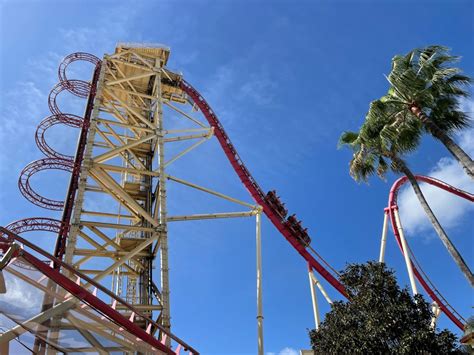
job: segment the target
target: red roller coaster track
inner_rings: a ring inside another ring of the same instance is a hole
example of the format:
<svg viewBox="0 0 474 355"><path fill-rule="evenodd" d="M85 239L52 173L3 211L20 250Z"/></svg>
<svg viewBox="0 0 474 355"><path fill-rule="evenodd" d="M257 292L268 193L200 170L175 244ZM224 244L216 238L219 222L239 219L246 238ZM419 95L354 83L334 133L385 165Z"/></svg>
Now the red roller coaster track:
<svg viewBox="0 0 474 355"><path fill-rule="evenodd" d="M414 265L412 259L413 271L415 276L422 286L432 299L434 301L438 304L440 308L456 326L462 330L464 327L463 320L460 314L458 313L451 307L440 293L424 274L420 268L420 270ZM404 251L402 246L398 227L394 212L398 207L397 199L400 188L409 181L407 177L402 177L395 182L390 190L387 210L389 214L393 232L403 256L407 252L411 251ZM464 199L474 202L474 195L468 192L461 190L441 181L431 177L417 175L416 180L427 183Z"/></svg>
<svg viewBox="0 0 474 355"><path fill-rule="evenodd" d="M70 221L73 209L75 198L79 183L79 177L83 159L90 122L100 71L100 67L101 61L97 59L93 75L92 82L88 96L85 113L79 138L72 173L64 206L63 214L61 219L63 226L59 234L54 252L54 256L61 260L65 251L67 237L69 230ZM74 90L75 86L66 86L72 81L61 81L61 82L70 91L78 95ZM62 79L60 73L60 80ZM64 78L66 77L64 73Z"/></svg>
<svg viewBox="0 0 474 355"><path fill-rule="evenodd" d="M265 194L244 164L237 152L219 120L204 98L186 81L182 80L180 84L181 89L188 95L199 108L206 118L209 123L214 129L215 134L230 163L242 182L256 202L263 207L264 212L278 230L309 264L313 268L320 274L338 291L347 298L347 294L343 285L325 268L310 254L306 248L292 232L285 223L285 222L273 208L266 203L265 198Z"/></svg>
<svg viewBox="0 0 474 355"><path fill-rule="evenodd" d="M83 123L83 119L81 117L69 114L66 121L64 118L67 115L61 114L63 115L53 115L46 118L38 125L35 135L36 144L42 153L51 158L57 158L71 160L71 161L75 158L69 155L63 154L56 151L51 147L47 144L45 137L45 132L50 128L56 125L60 124L64 124L71 127L77 128L81 128Z"/></svg>
<svg viewBox="0 0 474 355"><path fill-rule="evenodd" d="M34 161L26 166L21 172L18 184L20 191L24 197L37 206L53 210L62 210L63 214L54 254L57 258L62 259L64 252L75 196L78 186L79 177L90 121L100 69L101 61L95 56L85 53L73 53L65 58L59 67L58 74L60 82L53 87L48 98L48 105L52 114L41 122L36 131L35 138L38 148L48 157ZM30 178L38 172L50 169L62 170L72 173L65 201L53 200L42 196L31 187ZM45 131L56 124L64 124L71 127L81 128L77 149L74 157L57 152L47 144L45 137ZM81 98L87 98L86 110L83 118L72 114L64 113L59 109L56 96L65 90ZM94 64L95 68L91 84L81 80L67 80L66 69L71 62L83 60Z"/></svg>
<svg viewBox="0 0 474 355"><path fill-rule="evenodd" d="M60 83L70 92L79 97L83 98L87 98L90 92L92 85L88 82L76 80L73 82L67 79L66 70L68 66L72 63L76 61L83 61L88 62L96 66L100 63L100 60L95 56L91 54L82 52L77 52L69 55L64 58L60 65L58 69L58 75Z"/></svg>
<svg viewBox="0 0 474 355"><path fill-rule="evenodd" d="M62 222L56 219L40 217L36 217L32 218L29 218L18 220L9 224L5 228L12 232L16 234L20 234L31 231L44 231L56 233L60 231L61 226Z"/></svg>

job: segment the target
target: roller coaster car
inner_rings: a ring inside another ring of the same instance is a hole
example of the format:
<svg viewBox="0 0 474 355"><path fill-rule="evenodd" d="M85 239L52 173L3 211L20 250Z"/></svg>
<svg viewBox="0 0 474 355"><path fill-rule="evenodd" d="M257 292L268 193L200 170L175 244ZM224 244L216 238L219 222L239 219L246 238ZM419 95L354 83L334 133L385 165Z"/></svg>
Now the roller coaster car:
<svg viewBox="0 0 474 355"><path fill-rule="evenodd" d="M306 247L311 244L311 239L307 231L307 228L304 228L301 233L299 239L301 243Z"/></svg>
<svg viewBox="0 0 474 355"><path fill-rule="evenodd" d="M286 224L292 229L293 229L300 223L297 219L295 213L287 218Z"/></svg>
<svg viewBox="0 0 474 355"><path fill-rule="evenodd" d="M284 224L292 233L294 237L296 237L301 244L306 247L307 246L311 243L311 238L310 238L306 228L303 229L302 224L301 226L301 221L298 221L294 213L293 215L289 216Z"/></svg>
<svg viewBox="0 0 474 355"><path fill-rule="evenodd" d="M284 203L282 203L277 195L275 190L271 190L266 194L265 199L266 203L270 206L281 219L285 218L288 212L284 205Z"/></svg>

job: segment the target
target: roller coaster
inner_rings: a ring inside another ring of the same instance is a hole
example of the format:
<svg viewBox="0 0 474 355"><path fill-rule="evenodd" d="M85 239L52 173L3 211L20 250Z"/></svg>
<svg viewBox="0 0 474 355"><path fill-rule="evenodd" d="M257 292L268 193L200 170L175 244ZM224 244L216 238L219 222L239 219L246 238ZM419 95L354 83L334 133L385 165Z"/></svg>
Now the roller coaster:
<svg viewBox="0 0 474 355"><path fill-rule="evenodd" d="M36 144L45 157L29 164L22 170L18 183L19 190L26 199L37 206L62 213L61 219L45 218L25 218L0 228L0 249L4 254L0 267L3 272L31 287L42 300L41 307L36 314L22 315L10 305L0 302L0 312L13 326L0 334L0 353L8 353L13 340L28 350L37 354L88 352L107 354L113 352L134 353L199 354L198 350L171 333L169 298L167 224L192 220L256 216L257 229L257 309L258 353L263 355L263 315L261 297L260 217L263 212L279 232L308 264L317 328L319 317L313 286L317 285L327 300L332 302L313 270L343 297L348 295L334 268L313 249L308 231L294 214L290 215L274 189L265 193L245 165L217 116L203 96L179 74L166 68L170 50L166 46L120 43L113 54L100 59L88 53L73 53L64 58L58 69L58 83L49 93L48 104L51 114L38 125L35 136ZM214 136L217 140L231 166L253 199L254 205L171 175L167 167ZM467 321L449 305L418 264L404 237L398 212L397 194L407 179L401 178L392 186L385 214L380 261L384 260L388 220L406 262L414 293L418 293L414 276L440 310L461 330ZM215 213L173 216L168 214L166 184L173 182L248 208L243 212ZM46 198L33 189L31 180L34 175L48 169L61 170L71 174L65 201ZM60 123L80 130L75 156L58 152L47 142L45 132ZM57 103L58 95L65 92L86 100L84 117L62 112ZM54 251L49 253L20 235L30 231L50 232L57 235ZM77 61L84 61L94 67L91 82L67 78L67 67ZM429 177L417 175L417 179L473 202L474 195ZM194 128L166 129L163 122L165 108ZM165 157L165 143L197 141L171 158ZM119 207L106 203L93 211L88 203L98 194L106 195ZM155 284L152 273L156 258L159 258L159 285ZM195 117L194 112L200 112L205 121Z"/></svg>

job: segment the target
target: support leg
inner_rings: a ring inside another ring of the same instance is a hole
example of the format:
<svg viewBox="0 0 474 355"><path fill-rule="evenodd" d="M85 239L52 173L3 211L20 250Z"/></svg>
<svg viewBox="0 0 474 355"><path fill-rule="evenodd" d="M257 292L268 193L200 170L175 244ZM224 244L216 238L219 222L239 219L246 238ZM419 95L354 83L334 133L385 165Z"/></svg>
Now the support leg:
<svg viewBox="0 0 474 355"><path fill-rule="evenodd" d="M314 318L315 322L315 329L318 330L319 328L320 322L320 318L318 306L317 295L314 286L314 282L312 273L312 269L310 265L308 265L308 269L309 275L308 273L309 278L311 295L312 301Z"/></svg>
<svg viewBox="0 0 474 355"><path fill-rule="evenodd" d="M256 249L257 283L257 318L258 340L258 355L264 355L263 330L263 317L262 294L262 277L261 254L261 212L256 213Z"/></svg>
<svg viewBox="0 0 474 355"><path fill-rule="evenodd" d="M404 257L408 273L413 294L414 295L418 294L416 283L414 276L413 269L409 254L408 247L404 234L399 216L398 209L394 209L393 213L394 213L398 231L399 233L402 246L403 250Z"/></svg>
<svg viewBox="0 0 474 355"><path fill-rule="evenodd" d="M382 234L381 241L380 253L379 260L380 263L384 262L385 253L388 225L388 210L385 210L384 213L384 218Z"/></svg>

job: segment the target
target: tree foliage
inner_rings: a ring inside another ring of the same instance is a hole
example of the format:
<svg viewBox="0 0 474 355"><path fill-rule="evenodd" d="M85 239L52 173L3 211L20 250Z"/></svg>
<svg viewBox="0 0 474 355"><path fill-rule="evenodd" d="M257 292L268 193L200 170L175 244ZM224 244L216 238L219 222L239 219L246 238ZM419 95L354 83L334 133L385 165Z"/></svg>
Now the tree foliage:
<svg viewBox="0 0 474 355"><path fill-rule="evenodd" d="M448 48L437 45L415 49L404 55L396 55L392 60L392 69L387 78L390 84L389 92L381 100L393 106L393 109L403 117L403 122L408 124L419 121L410 108L416 106L425 112L433 123L439 128L446 133L464 128L469 125L469 119L466 113L459 109L459 98L468 97L469 93L466 89L471 82L471 78L462 74L460 69L453 65L459 61L459 57L450 55ZM418 126L423 129L427 126Z"/></svg>
<svg viewBox="0 0 474 355"><path fill-rule="evenodd" d="M404 154L417 149L421 135L419 121L408 124L401 122L402 118L399 112L394 111L392 106L385 103L380 100L376 100L371 103L363 124L358 132L347 131L342 134L339 140L339 146L349 146L354 152L352 160L350 162L350 174L357 181L363 181L367 182L371 175L376 174L383 179L389 169L397 173L402 172L401 167L406 164L402 161Z"/></svg>
<svg viewBox="0 0 474 355"><path fill-rule="evenodd" d="M474 179L474 161L452 138L452 133L465 128L471 124L468 114L462 111L460 107L460 100L469 96L468 86L472 83L472 79L461 72L455 65L459 58L449 54L449 49L442 46L435 45L413 50L406 55L397 55L392 60L392 69L387 78L390 84L388 93L380 99L394 115L389 116L393 119L389 126L392 131L401 124L410 131L418 131L417 136L425 132L431 135L442 143L460 164L468 175ZM410 145L418 146L418 141L413 140Z"/></svg>
<svg viewBox="0 0 474 355"><path fill-rule="evenodd" d="M472 82L471 78L462 74L459 68L453 67L460 57L451 56L447 47L434 45L413 50L405 55L397 55L392 60L392 68L387 80L391 83L387 94L371 103L363 125L358 132L344 132L338 144L350 146L355 151L350 168L351 175L357 180L367 181L369 176L376 173L383 178L390 167L396 172L401 172L397 163L393 161L417 149L423 132L431 134L442 141L470 175L474 174L472 159L453 141L449 137L453 132L468 127L471 123L467 114L459 108L460 99L469 96L468 85ZM391 159L391 166L386 160Z"/></svg>
<svg viewBox="0 0 474 355"><path fill-rule="evenodd" d="M457 346L455 335L446 329L441 331L430 329L432 313L430 306L421 295L411 296L407 288L401 289L398 285L393 271L386 268L385 263L369 262L365 264L350 264L342 273L340 279L345 286L350 297L348 302L338 301L333 303L331 311L327 314L319 329L310 331L311 344L316 354L342 354L346 353L367 354L461 354L464 352Z"/></svg>

